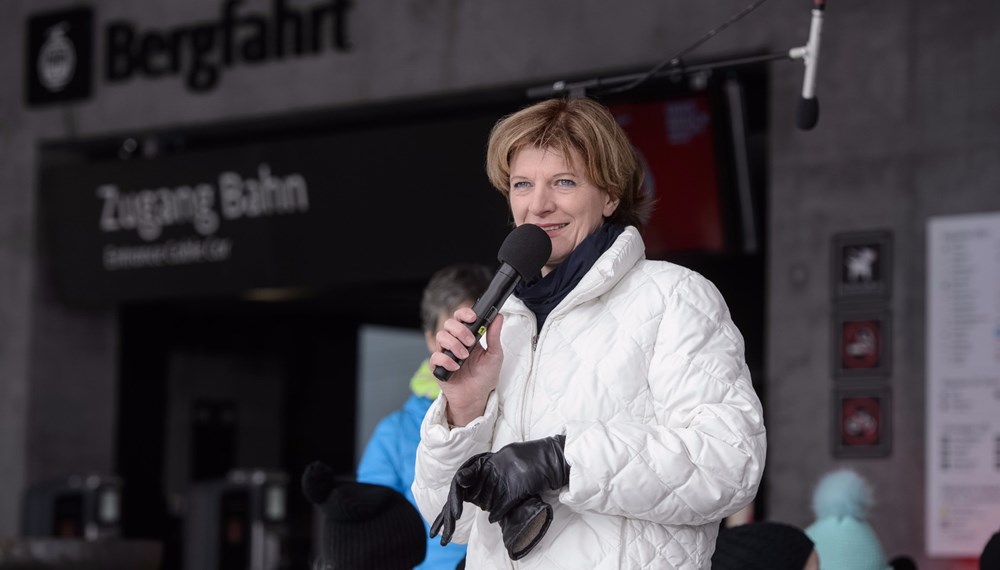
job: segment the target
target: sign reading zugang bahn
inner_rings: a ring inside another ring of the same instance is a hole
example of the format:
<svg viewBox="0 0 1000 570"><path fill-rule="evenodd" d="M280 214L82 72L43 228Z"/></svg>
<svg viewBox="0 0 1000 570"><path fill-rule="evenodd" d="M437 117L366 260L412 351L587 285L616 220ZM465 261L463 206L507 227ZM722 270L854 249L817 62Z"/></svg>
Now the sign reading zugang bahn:
<svg viewBox="0 0 1000 570"><path fill-rule="evenodd" d="M482 171L484 139L503 111L486 111L434 117L403 118L363 129L331 129L327 133L289 137L249 137L239 144L129 160L43 161L38 186L42 257L49 262L55 291L65 302L87 305L200 296L231 295L260 287L347 288L363 284L425 281L434 268L461 261L490 263L509 228L506 203L488 184ZM462 219L477 211L475 238L454 240L455 221ZM448 157L447 173L442 174L442 157Z"/></svg>

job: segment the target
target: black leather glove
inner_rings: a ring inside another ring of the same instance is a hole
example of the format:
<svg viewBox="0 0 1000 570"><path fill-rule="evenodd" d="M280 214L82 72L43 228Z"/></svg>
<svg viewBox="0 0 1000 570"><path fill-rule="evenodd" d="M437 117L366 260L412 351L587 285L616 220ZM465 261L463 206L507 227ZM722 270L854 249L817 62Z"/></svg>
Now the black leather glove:
<svg viewBox="0 0 1000 570"><path fill-rule="evenodd" d="M455 473L454 480L464 499L490 513L489 522L495 523L505 516L509 510L531 496L538 496L546 490L558 490L569 483L569 467L564 458L565 435L552 437L510 444L491 454L482 454L473 461L468 462Z"/></svg>
<svg viewBox="0 0 1000 570"><path fill-rule="evenodd" d="M453 478L447 502L431 527L431 537L442 531L442 545L449 541L463 510L463 502L468 501L491 513L488 520L492 523L500 521L513 509L532 497L544 506L551 521L551 508L537 498L544 490L559 490L569 483L569 467L564 457L565 436L561 435L537 440L510 444L493 453L485 453L474 456L461 466ZM513 530L515 526L535 520L544 509L533 503L528 503L528 513L517 513L509 519L512 536L522 534ZM549 525L546 521L542 533Z"/></svg>

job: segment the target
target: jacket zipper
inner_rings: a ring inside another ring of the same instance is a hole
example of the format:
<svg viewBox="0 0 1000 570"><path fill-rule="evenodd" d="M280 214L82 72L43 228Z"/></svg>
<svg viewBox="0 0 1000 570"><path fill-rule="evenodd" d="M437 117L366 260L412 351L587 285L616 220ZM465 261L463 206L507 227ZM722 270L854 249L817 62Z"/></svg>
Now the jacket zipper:
<svg viewBox="0 0 1000 570"><path fill-rule="evenodd" d="M620 529L619 546L619 568L624 567L625 561L625 551L626 553L625 544L626 533L628 522L628 518L622 517L621 525Z"/></svg>
<svg viewBox="0 0 1000 570"><path fill-rule="evenodd" d="M531 339L531 356L529 362L529 369L526 376L525 385L522 398L521 413L521 441L525 441L526 435L526 427L525 422L527 414L527 401L528 390L533 372L535 353L539 334L534 334ZM521 565L516 561L508 560L512 569L517 570ZM536 327L534 319L530 319L533 327Z"/></svg>
<svg viewBox="0 0 1000 570"><path fill-rule="evenodd" d="M526 379L522 396L521 417L521 429L520 431L521 441L526 441L527 435L526 421L529 390L531 382L533 371L535 355L538 339L538 334L532 336L531 343L531 355L529 363L529 370Z"/></svg>

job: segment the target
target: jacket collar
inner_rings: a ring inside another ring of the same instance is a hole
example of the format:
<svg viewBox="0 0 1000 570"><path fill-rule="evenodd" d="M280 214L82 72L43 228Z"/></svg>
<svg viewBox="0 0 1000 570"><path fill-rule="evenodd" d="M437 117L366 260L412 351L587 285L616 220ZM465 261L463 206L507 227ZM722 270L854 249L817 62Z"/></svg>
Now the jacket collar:
<svg viewBox="0 0 1000 570"><path fill-rule="evenodd" d="M645 258L645 247L638 229L629 225L609 248L597 260L588 272L574 288L551 313L550 317L560 314L579 304L598 297L611 289L640 261ZM504 306L505 312L530 315L531 312L520 299L512 295Z"/></svg>

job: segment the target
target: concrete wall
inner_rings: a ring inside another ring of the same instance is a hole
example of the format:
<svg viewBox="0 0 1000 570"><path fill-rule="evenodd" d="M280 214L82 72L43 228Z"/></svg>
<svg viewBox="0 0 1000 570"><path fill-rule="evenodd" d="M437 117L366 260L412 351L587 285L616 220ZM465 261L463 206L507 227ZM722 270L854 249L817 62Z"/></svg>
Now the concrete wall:
<svg viewBox="0 0 1000 570"><path fill-rule="evenodd" d="M835 0L829 5L819 80L822 114L817 130L805 134L793 128L794 105L801 82L801 66L782 62L772 67L769 174L770 186L767 400L770 439L768 511L773 518L804 525L811 521L807 500L814 480L835 465L829 453L830 341L829 251L833 233L858 229L890 229L895 239L893 385L896 414L894 448L891 458L848 462L874 481L880 503L873 520L890 554L910 553L931 570L958 567L948 562L922 560L925 221L931 215L1000 209L1000 110L994 57L1000 50L1000 6L990 2L913 0ZM0 493L0 536L15 533L17 497L22 484L67 467L108 469L113 455L113 397L115 350L113 317L74 312L48 300L34 238L35 164L38 141L241 120L497 86L657 62L747 5L744 1L689 2L682 0L554 1L371 0L354 4L346 23L353 51L226 70L214 92L192 95L177 77L109 85L98 79L92 100L65 107L25 110L20 87L0 91L0 475L6 483ZM698 56L783 49L805 42L809 2L773 1L699 50ZM220 2L94 0L98 23L116 16L144 26L169 26L219 18ZM0 67L21 87L25 17L49 7L62 8L70 2L7 0L0 26ZM87 406L69 404L81 379L51 358L78 361L93 392ZM268 10L269 3L252 1L244 9ZM93 443L79 450L82 438Z"/></svg>
<svg viewBox="0 0 1000 570"><path fill-rule="evenodd" d="M799 524L812 522L806 509L816 477L837 466L853 467L873 482L878 503L873 519L888 554L916 554L921 568L965 568L961 563L922 559L924 528L924 484L926 221L933 216L1000 209L1000 145L999 82L986 64L1000 48L1000 5L975 2L830 2L821 80L822 118L815 133L803 133L782 127L780 116L792 105L796 78L776 75L771 108L774 114L771 147L768 394L770 511L773 517ZM891 458L835 462L828 452L832 386L830 253L832 235L839 232L887 228L894 236L892 313L895 333L891 379L895 433Z"/></svg>

